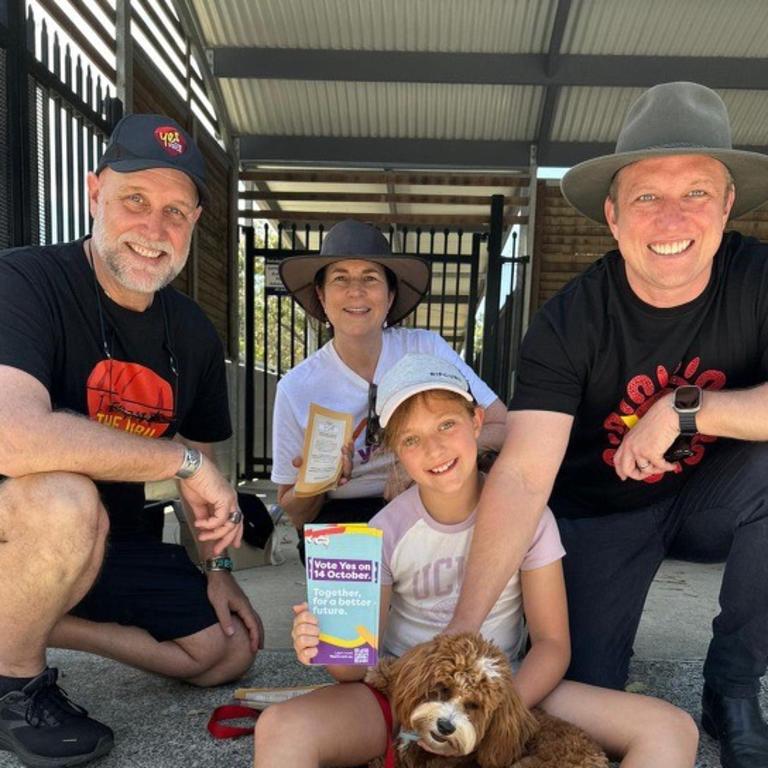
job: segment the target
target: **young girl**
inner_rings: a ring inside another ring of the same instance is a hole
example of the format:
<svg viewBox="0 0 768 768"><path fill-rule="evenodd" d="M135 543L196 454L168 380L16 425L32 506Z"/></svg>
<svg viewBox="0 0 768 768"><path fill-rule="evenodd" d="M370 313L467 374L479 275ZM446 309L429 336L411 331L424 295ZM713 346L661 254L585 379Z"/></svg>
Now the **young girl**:
<svg viewBox="0 0 768 768"><path fill-rule="evenodd" d="M384 531L380 628L383 653L397 655L441 632L451 618L460 587L483 479L477 469L477 438L483 422L483 410L473 404L467 381L451 363L428 355L408 354L382 378L375 406L386 442L416 483L384 508L370 522ZM686 713L661 700L561 680L570 657L565 591L560 560L564 554L552 513L546 509L520 571L513 576L482 627L482 634L497 643L514 661L524 644L523 611L531 646L515 674L516 685L524 702L579 725L625 768L689 768L694 765L698 739L697 727ZM286 766L356 766L384 753L387 742L386 723L373 693L361 683L366 668L351 666L328 666L330 674L345 685L329 687L267 709L258 720L255 733L255 768ZM299 660L307 664L316 655L319 631L316 619L304 604L294 607L293 643Z"/></svg>

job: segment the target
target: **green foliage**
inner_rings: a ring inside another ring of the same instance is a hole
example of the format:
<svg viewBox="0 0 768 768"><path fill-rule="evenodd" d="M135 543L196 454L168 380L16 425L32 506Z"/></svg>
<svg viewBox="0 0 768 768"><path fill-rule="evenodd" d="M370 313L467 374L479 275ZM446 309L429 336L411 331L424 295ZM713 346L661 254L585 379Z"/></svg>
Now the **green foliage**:
<svg viewBox="0 0 768 768"><path fill-rule="evenodd" d="M314 321L308 321L303 310L288 296L265 295L266 259L260 256L255 258L254 269L255 358L256 366L282 374L301 361L317 346L312 346L313 337L317 338L318 331ZM240 311L239 351L241 360L245 360L245 247L241 238L238 251L238 296ZM258 227L255 232L257 249L264 247L264 228ZM273 229L269 229L269 248L277 248L277 236Z"/></svg>

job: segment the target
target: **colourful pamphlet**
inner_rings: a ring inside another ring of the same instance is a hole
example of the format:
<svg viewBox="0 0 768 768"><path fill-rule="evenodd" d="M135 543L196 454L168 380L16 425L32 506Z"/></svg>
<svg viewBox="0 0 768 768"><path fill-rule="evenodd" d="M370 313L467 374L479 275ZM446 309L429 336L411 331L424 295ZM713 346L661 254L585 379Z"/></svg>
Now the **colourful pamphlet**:
<svg viewBox="0 0 768 768"><path fill-rule="evenodd" d="M378 661L382 531L363 524L309 524L304 527L308 599L309 609L318 618L320 631L319 651L312 664L373 665Z"/></svg>

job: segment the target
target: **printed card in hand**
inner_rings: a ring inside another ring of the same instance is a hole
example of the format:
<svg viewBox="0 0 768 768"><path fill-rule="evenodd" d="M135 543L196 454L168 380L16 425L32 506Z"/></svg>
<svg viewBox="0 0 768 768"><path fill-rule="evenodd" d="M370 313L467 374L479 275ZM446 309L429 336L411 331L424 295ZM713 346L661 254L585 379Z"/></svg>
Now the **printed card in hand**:
<svg viewBox="0 0 768 768"><path fill-rule="evenodd" d="M378 661L382 538L382 531L363 524L310 524L304 526L308 599L309 609L318 619L320 632L318 653L312 664L373 665Z"/></svg>
<svg viewBox="0 0 768 768"><path fill-rule="evenodd" d="M312 403L310 409L303 447L302 463L294 489L295 496L300 497L314 496L336 487L342 472L342 447L352 439L353 419L352 414L334 411Z"/></svg>

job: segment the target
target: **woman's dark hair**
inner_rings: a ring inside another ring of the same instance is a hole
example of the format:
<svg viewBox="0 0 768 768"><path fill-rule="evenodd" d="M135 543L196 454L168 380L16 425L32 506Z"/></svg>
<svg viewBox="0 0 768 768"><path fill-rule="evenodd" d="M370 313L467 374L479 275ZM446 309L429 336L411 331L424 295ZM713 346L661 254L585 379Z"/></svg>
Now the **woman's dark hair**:
<svg viewBox="0 0 768 768"><path fill-rule="evenodd" d="M389 292L394 294L395 298L397 296L398 284L398 279L394 272L384 265L380 264L377 262L372 262L377 264L383 268ZM324 287L325 276L328 265L326 265L318 270L315 274L314 279L314 283L315 289L320 289ZM348 259L340 259L344 261Z"/></svg>

